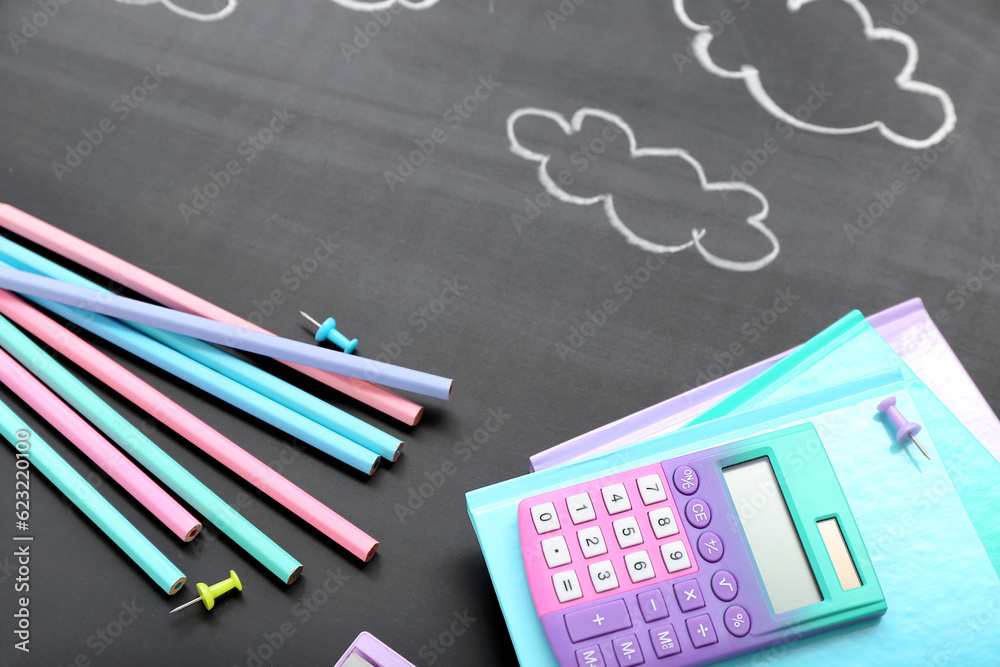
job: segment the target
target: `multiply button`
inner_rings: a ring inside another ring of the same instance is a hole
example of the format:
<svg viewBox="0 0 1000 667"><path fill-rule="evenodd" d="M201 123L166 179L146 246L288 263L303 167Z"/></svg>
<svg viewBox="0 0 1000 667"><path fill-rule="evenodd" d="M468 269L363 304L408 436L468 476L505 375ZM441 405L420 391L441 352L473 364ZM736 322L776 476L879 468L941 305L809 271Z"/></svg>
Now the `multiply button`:
<svg viewBox="0 0 1000 667"><path fill-rule="evenodd" d="M711 510L707 503L700 499L696 498L689 501L685 509L685 514L687 519L690 524L699 529L707 527L711 520Z"/></svg>
<svg viewBox="0 0 1000 667"><path fill-rule="evenodd" d="M713 592L718 599L727 602L732 601L736 596L738 592L738 584L737 580L733 574L725 570L720 570L713 575L711 582Z"/></svg>
<svg viewBox="0 0 1000 667"><path fill-rule="evenodd" d="M568 613L564 616L568 633L572 642L578 642L632 627L630 615L624 601L619 598L584 610Z"/></svg>
<svg viewBox="0 0 1000 667"><path fill-rule="evenodd" d="M704 560L713 563L717 562L722 558L724 551L723 543L720 537L716 534L712 532L705 532L700 535L698 541L698 549L699 553Z"/></svg>
<svg viewBox="0 0 1000 667"><path fill-rule="evenodd" d="M705 603L697 580L691 580L674 584L674 593L681 611L685 613L705 607Z"/></svg>
<svg viewBox="0 0 1000 667"><path fill-rule="evenodd" d="M696 492L699 486L699 479L697 474L693 468L687 465L676 468L673 474L673 483L680 493L690 496Z"/></svg>

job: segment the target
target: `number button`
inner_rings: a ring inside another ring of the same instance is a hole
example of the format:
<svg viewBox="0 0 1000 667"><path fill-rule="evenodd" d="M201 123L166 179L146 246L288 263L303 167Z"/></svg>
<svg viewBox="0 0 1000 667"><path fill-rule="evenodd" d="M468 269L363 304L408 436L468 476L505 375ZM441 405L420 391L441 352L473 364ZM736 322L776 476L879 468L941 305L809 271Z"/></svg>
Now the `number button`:
<svg viewBox="0 0 1000 667"><path fill-rule="evenodd" d="M601 489L605 505L609 514L617 514L626 511L631 510L631 504L625 487L623 483L618 483Z"/></svg>
<svg viewBox="0 0 1000 667"><path fill-rule="evenodd" d="M668 506L649 512L650 523L654 534L657 538L662 538L675 535L679 532L679 528L676 522L672 509Z"/></svg>
<svg viewBox="0 0 1000 667"><path fill-rule="evenodd" d="M649 505L661 502L667 499L666 491L662 481L659 475L654 473L650 475L642 477L637 480L637 486L642 500L645 505Z"/></svg>
<svg viewBox="0 0 1000 667"><path fill-rule="evenodd" d="M650 579L654 577L654 573L653 566L647 551L643 550L625 555L625 562L627 571L632 582L636 583Z"/></svg>
<svg viewBox="0 0 1000 667"><path fill-rule="evenodd" d="M751 623L749 614L745 609L738 605L734 605L727 608L724 614L724 621L728 631L733 635L737 637L743 637L748 633L751 627Z"/></svg>
<svg viewBox="0 0 1000 667"><path fill-rule="evenodd" d="M564 572L553 575L552 579L558 600L562 603L581 598L583 594L576 572L572 569Z"/></svg>
<svg viewBox="0 0 1000 667"><path fill-rule="evenodd" d="M578 537L582 552L585 558L591 558L595 556L607 553L608 549L602 533L599 526L594 526L578 532Z"/></svg>
<svg viewBox="0 0 1000 667"><path fill-rule="evenodd" d="M686 624L688 633L695 648L700 648L719 642L713 625L709 615L704 614L686 620Z"/></svg>
<svg viewBox="0 0 1000 667"><path fill-rule="evenodd" d="M693 494L698 490L699 484L699 479L695 470L687 465L676 468L673 474L673 481L674 485L680 493L688 496Z"/></svg>
<svg viewBox="0 0 1000 667"><path fill-rule="evenodd" d="M630 516L616 521L613 524L616 537L620 547L624 549L636 545L641 544L643 540L636 518L634 516Z"/></svg>
<svg viewBox="0 0 1000 667"><path fill-rule="evenodd" d="M702 558L709 562L713 563L717 562L722 558L724 551L723 543L720 537L716 534L712 532L705 532L700 535L698 541L698 551Z"/></svg>
<svg viewBox="0 0 1000 667"><path fill-rule="evenodd" d="M530 511L537 534L543 534L560 528L560 524L552 501L535 506L533 506Z"/></svg>
<svg viewBox="0 0 1000 667"><path fill-rule="evenodd" d="M707 503L701 499L695 498L688 502L685 509L685 514L687 519L690 524L699 529L707 527L711 520L711 510Z"/></svg>
<svg viewBox="0 0 1000 667"><path fill-rule="evenodd" d="M737 580L733 574L725 570L720 570L713 575L711 582L713 592L718 599L727 602L732 601L737 596L738 590L738 584Z"/></svg>
<svg viewBox="0 0 1000 667"><path fill-rule="evenodd" d="M601 593L618 587L619 585L615 571L610 559L589 565L590 576L596 592Z"/></svg>
<svg viewBox="0 0 1000 667"><path fill-rule="evenodd" d="M672 624L667 624L651 629L649 632L655 655L659 658L665 658L680 653L681 649Z"/></svg>
<svg viewBox="0 0 1000 667"><path fill-rule="evenodd" d="M596 519L596 513L590 497L588 493L585 492L571 496L566 499L567 507L572 521L574 525L578 525L582 523Z"/></svg>
<svg viewBox="0 0 1000 667"><path fill-rule="evenodd" d="M661 545L661 554L668 572L671 573L677 572L691 567L690 558L683 542L680 540Z"/></svg>
<svg viewBox="0 0 1000 667"><path fill-rule="evenodd" d="M549 568L554 568L571 562L571 556L568 550L564 536L557 536L542 541L542 549L545 560Z"/></svg>

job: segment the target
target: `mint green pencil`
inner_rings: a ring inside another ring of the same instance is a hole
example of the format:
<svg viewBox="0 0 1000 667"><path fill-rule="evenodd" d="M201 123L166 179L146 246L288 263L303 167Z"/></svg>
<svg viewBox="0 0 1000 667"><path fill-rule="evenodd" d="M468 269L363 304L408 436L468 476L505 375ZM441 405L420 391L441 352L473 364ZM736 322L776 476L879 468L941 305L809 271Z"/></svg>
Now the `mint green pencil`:
<svg viewBox="0 0 1000 667"><path fill-rule="evenodd" d="M0 401L0 434L9 441L18 453L18 470L35 469L47 478L100 528L110 538L164 591L172 595L182 587L186 580L185 575L173 564L56 452L33 431L4 403ZM19 522L18 526L26 531L31 528L28 521ZM22 459L28 461L30 466L21 466Z"/></svg>
<svg viewBox="0 0 1000 667"><path fill-rule="evenodd" d="M0 314L0 346L135 459L153 475L176 493L283 581L289 584L299 576L302 565L219 497L148 438ZM9 311L31 317L32 306L4 292L0 297L0 312ZM89 348L92 355L102 354L94 348ZM34 318L39 319L42 314L35 312ZM105 364L115 363L105 357Z"/></svg>

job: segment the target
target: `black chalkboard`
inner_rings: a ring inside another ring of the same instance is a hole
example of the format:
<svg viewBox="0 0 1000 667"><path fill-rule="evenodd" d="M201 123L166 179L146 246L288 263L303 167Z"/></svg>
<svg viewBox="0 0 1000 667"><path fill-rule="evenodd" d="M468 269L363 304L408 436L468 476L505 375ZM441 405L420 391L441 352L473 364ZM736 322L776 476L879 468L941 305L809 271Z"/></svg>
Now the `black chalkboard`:
<svg viewBox="0 0 1000 667"><path fill-rule="evenodd" d="M408 441L401 460L368 479L149 365L89 339L381 541L380 553L366 566L106 389L94 389L306 566L302 580L286 588L211 526L194 544L182 545L44 424L30 422L195 582L215 583L235 568L245 586L208 613L198 605L168 617L168 610L196 595L191 585L169 600L40 476L31 485L30 654L15 649L13 519L7 510L0 573L0 662L7 664L332 664L361 630L371 631L417 665L510 665L517 661L465 508L464 492L527 472L529 455L701 383L714 365L731 371L799 344L854 308L867 314L919 295L994 409L1000 407L996 346L1000 283L996 262L1000 126L996 123L999 8L993 1L819 0L801 5L770 0L643 2L582 0L300 1L11 0L0 5L0 198L282 335L308 341L312 332L297 311L336 318L362 354L456 378L450 402L428 401L423 421L412 429L267 361L260 364ZM5 503L14 506L14 457L0 456ZM3 390L2 399L27 413L19 398Z"/></svg>

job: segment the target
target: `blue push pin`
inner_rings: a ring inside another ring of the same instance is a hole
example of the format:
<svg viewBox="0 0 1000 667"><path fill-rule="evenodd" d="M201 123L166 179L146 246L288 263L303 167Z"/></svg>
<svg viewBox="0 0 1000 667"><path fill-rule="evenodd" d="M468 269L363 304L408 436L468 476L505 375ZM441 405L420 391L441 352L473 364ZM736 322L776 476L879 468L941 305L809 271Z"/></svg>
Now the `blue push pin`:
<svg viewBox="0 0 1000 667"><path fill-rule="evenodd" d="M336 330L336 321L331 317L328 318L321 324L304 312L300 311L301 314L318 329L315 335L315 339L319 342L327 340L342 348L345 353L352 353L358 345L358 339L348 340L346 336Z"/></svg>
<svg viewBox="0 0 1000 667"><path fill-rule="evenodd" d="M929 461L930 457L914 436L917 433L922 429L921 425L908 421L895 406L896 404L896 396L890 396L878 404L877 409L881 412L886 413L893 425L897 430L896 438L898 444L903 444L908 437L918 448Z"/></svg>

